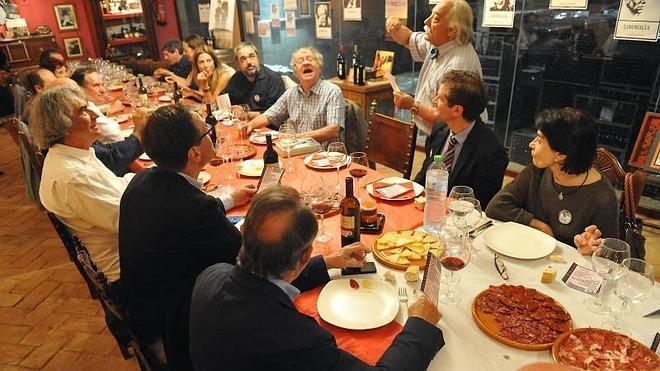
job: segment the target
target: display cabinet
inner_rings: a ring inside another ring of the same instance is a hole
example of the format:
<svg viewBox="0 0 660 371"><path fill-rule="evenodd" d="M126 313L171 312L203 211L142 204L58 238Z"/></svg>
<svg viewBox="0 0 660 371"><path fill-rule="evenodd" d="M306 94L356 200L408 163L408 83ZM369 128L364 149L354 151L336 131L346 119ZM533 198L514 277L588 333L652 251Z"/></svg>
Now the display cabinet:
<svg viewBox="0 0 660 371"><path fill-rule="evenodd" d="M130 57L158 58L157 44L153 27L153 19L149 2L145 0L103 0L94 2L95 16L97 27L97 37L103 56L109 59L118 59Z"/></svg>

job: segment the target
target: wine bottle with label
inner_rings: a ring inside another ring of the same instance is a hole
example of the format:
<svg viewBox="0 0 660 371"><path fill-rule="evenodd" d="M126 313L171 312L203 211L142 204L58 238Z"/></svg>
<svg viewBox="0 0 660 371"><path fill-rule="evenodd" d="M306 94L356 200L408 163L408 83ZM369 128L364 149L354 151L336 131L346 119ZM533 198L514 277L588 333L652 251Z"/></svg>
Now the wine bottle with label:
<svg viewBox="0 0 660 371"><path fill-rule="evenodd" d="M177 81L173 82L174 86L173 99L175 103L178 103L182 98L182 94L179 87Z"/></svg>
<svg viewBox="0 0 660 371"><path fill-rule="evenodd" d="M212 129L209 134L210 138L215 146L217 138L216 128L215 130L217 121L213 113L210 102L206 104L207 115L205 121L205 123L211 127Z"/></svg>
<svg viewBox="0 0 660 371"><path fill-rule="evenodd" d="M277 152L274 150L272 142L272 138L270 134L267 134L266 137L267 147L264 153L263 157L264 165L271 164L278 164L279 160Z"/></svg>
<svg viewBox="0 0 660 371"><path fill-rule="evenodd" d="M360 57L358 48L357 44L353 44L353 52L351 68L352 68L353 83L356 84L358 83L358 62L361 58Z"/></svg>
<svg viewBox="0 0 660 371"><path fill-rule="evenodd" d="M358 199L353 194L353 177L346 177L346 197L341 201L340 206L341 218L340 222L341 230L341 245L344 246L360 241L360 204Z"/></svg>
<svg viewBox="0 0 660 371"><path fill-rule="evenodd" d="M343 49L343 45L340 45L339 54L338 52L337 59L337 77L342 80L346 80L346 63L345 58L343 54L344 50Z"/></svg>
<svg viewBox="0 0 660 371"><path fill-rule="evenodd" d="M143 79L144 75L140 74L138 76L139 87L138 90L138 102L141 106L146 107L148 106L148 93L146 87L144 86Z"/></svg>

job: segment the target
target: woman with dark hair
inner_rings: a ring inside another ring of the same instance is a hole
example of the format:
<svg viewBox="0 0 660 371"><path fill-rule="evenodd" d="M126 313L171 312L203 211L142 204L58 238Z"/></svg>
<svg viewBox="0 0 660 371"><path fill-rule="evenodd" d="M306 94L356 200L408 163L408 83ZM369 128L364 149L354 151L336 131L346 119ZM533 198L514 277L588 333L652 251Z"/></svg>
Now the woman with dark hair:
<svg viewBox="0 0 660 371"><path fill-rule="evenodd" d="M537 135L530 144L532 161L515 179L496 194L486 209L486 213L489 217L503 221L511 221L530 226L555 237L559 241L569 244L574 243L580 253L587 255L592 253L600 243L601 237L618 237L618 211L616 195L612 186L592 165L596 154L597 132L594 122L586 113L572 108L543 110L536 116Z"/></svg>

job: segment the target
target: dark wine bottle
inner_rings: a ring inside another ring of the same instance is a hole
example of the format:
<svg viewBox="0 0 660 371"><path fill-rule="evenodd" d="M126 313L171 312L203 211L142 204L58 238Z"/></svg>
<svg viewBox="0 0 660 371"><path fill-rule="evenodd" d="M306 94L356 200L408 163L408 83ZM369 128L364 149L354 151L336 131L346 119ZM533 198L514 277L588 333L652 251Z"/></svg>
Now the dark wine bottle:
<svg viewBox="0 0 660 371"><path fill-rule="evenodd" d="M215 130L217 121L213 113L210 103L207 103L206 106L207 115L205 121L206 124L210 126L212 130L210 131L209 135L214 145L216 144L217 137L216 128Z"/></svg>
<svg viewBox="0 0 660 371"><path fill-rule="evenodd" d="M353 194L353 177L346 177L346 196L342 200L340 204L341 218L340 224L341 228L341 245L344 246L360 241L360 204L358 199Z"/></svg>
<svg viewBox="0 0 660 371"><path fill-rule="evenodd" d="M357 64L358 77L357 81L357 85L365 85L365 69L364 64L361 57L360 59L359 57Z"/></svg>
<svg viewBox="0 0 660 371"><path fill-rule="evenodd" d="M146 107L148 104L148 93L146 88L144 85L143 80L142 80L144 76L140 73L138 76L139 85L138 90L138 100L141 106Z"/></svg>
<svg viewBox="0 0 660 371"><path fill-rule="evenodd" d="M263 155L263 157L264 165L269 164L278 164L279 160L277 152L274 150L272 142L272 138L270 134L267 134L266 137L267 147Z"/></svg>
<svg viewBox="0 0 660 371"><path fill-rule="evenodd" d="M360 59L360 57L357 44L354 44L353 47L352 66L351 64L353 79L353 83L356 84L358 83L358 62Z"/></svg>
<svg viewBox="0 0 660 371"><path fill-rule="evenodd" d="M177 82L173 82L174 86L173 99L175 103L178 103L182 98L182 94L180 90Z"/></svg>
<svg viewBox="0 0 660 371"><path fill-rule="evenodd" d="M346 63L345 58L343 54L343 45L340 45L339 54L338 52L337 59L337 77L342 80L346 80Z"/></svg>

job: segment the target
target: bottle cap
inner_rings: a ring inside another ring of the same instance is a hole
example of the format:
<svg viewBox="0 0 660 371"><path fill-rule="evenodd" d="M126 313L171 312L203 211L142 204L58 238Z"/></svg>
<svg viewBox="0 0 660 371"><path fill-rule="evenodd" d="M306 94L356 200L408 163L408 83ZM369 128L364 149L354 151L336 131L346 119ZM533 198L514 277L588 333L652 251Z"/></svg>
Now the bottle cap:
<svg viewBox="0 0 660 371"><path fill-rule="evenodd" d="M376 202L368 200L364 200L360 205L362 210L367 211L371 211L376 210L377 206Z"/></svg>
<svg viewBox="0 0 660 371"><path fill-rule="evenodd" d="M434 162L444 161L443 160L444 156L440 154L441 155L435 155L434 158Z"/></svg>

